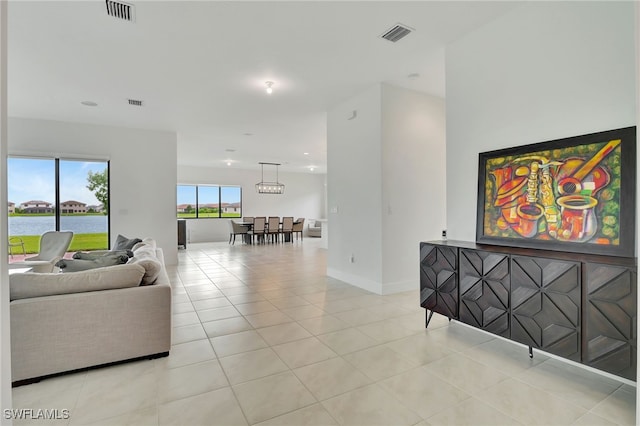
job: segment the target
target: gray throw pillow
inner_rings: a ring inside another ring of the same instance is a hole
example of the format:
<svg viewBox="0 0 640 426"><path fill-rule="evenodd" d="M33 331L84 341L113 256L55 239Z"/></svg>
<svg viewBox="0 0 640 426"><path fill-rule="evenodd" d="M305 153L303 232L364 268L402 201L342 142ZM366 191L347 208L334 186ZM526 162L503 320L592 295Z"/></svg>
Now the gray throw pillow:
<svg viewBox="0 0 640 426"><path fill-rule="evenodd" d="M122 264L126 264L129 259L128 255L106 255L93 260L73 259L62 259L54 265L60 268L62 272L78 272L98 268Z"/></svg>
<svg viewBox="0 0 640 426"><path fill-rule="evenodd" d="M132 250L117 250L113 251L109 251L77 252L72 255L73 259L94 260L106 256L121 255L125 255L130 258L134 255Z"/></svg>
<svg viewBox="0 0 640 426"><path fill-rule="evenodd" d="M142 241L141 239L137 238L129 239L124 236L119 234L117 237L113 247L112 246L112 251L121 250L131 250L134 245Z"/></svg>

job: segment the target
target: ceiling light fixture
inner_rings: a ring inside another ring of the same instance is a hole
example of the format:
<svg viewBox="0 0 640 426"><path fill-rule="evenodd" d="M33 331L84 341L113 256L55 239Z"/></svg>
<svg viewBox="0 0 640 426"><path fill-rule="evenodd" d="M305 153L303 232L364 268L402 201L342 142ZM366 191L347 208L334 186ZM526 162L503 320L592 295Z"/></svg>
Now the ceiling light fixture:
<svg viewBox="0 0 640 426"><path fill-rule="evenodd" d="M265 82L266 86L266 93L268 94L272 94L273 90L272 87L274 83L275 82L269 81L267 81Z"/></svg>
<svg viewBox="0 0 640 426"><path fill-rule="evenodd" d="M314 167L310 167L309 169L312 173L315 169Z"/></svg>
<svg viewBox="0 0 640 426"><path fill-rule="evenodd" d="M305 155L309 155L309 153L307 152L302 153Z"/></svg>
<svg viewBox="0 0 640 426"><path fill-rule="evenodd" d="M260 182L255 185L257 192L261 194L283 194L284 192L285 185L278 182L278 167L280 163L259 162L262 168L262 178ZM276 182L264 182L264 165L272 165L276 167Z"/></svg>
<svg viewBox="0 0 640 426"><path fill-rule="evenodd" d="M226 165L227 163L227 166L231 166L232 162L231 164L231 161L227 161Z"/></svg>
<svg viewBox="0 0 640 426"><path fill-rule="evenodd" d="M98 105L96 102L90 101L82 101L81 104L87 106L94 107Z"/></svg>

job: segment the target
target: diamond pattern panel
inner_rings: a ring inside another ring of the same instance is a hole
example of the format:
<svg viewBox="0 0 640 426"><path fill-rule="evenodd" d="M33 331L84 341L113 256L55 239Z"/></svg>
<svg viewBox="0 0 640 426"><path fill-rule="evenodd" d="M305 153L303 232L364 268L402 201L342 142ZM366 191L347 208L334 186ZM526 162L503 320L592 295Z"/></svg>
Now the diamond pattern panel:
<svg viewBox="0 0 640 426"><path fill-rule="evenodd" d="M460 283L460 297L459 310L460 320L468 324L505 337L509 337L510 318L509 313L509 294L510 288L509 265L509 255L476 250L461 250L459 263Z"/></svg>
<svg viewBox="0 0 640 426"><path fill-rule="evenodd" d="M580 263L535 257L511 256L511 288L512 292L511 331L511 339L575 361L581 361L581 286Z"/></svg>
<svg viewBox="0 0 640 426"><path fill-rule="evenodd" d="M586 339L584 363L591 366L632 380L636 380L637 331L635 325L637 320L636 315L637 308L636 285L637 275L635 269L618 266L590 263L586 265L587 297L585 309L586 319L585 327Z"/></svg>
<svg viewBox="0 0 640 426"><path fill-rule="evenodd" d="M420 253L420 302L422 307L444 315L450 318L457 318L458 314L457 266L457 248L452 248L427 244L421 244Z"/></svg>

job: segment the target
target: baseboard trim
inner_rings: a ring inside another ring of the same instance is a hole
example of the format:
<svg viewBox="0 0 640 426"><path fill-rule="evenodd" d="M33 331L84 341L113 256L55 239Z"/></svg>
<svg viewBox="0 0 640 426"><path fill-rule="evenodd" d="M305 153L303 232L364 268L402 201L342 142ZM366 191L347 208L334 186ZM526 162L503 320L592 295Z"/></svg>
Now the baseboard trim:
<svg viewBox="0 0 640 426"><path fill-rule="evenodd" d="M412 280L404 280L406 281L401 281L385 284L383 284L382 289L382 294L385 295L393 294L401 292L409 291L419 289L419 284Z"/></svg>
<svg viewBox="0 0 640 426"><path fill-rule="evenodd" d="M354 286L371 292L377 294L382 294L382 284L373 280L368 279L357 275L351 274L332 268L327 267L327 276L337 279L346 283Z"/></svg>

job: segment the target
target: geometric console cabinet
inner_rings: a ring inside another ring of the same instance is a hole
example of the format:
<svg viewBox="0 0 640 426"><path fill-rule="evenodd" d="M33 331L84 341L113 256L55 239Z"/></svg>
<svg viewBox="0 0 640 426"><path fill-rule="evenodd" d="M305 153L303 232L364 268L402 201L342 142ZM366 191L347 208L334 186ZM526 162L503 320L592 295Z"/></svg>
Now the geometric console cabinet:
<svg viewBox="0 0 640 426"><path fill-rule="evenodd" d="M434 312L511 340L635 381L636 377L637 324L637 270L636 259L484 245L458 241L435 241L420 244L420 303L427 311L427 325Z"/></svg>

